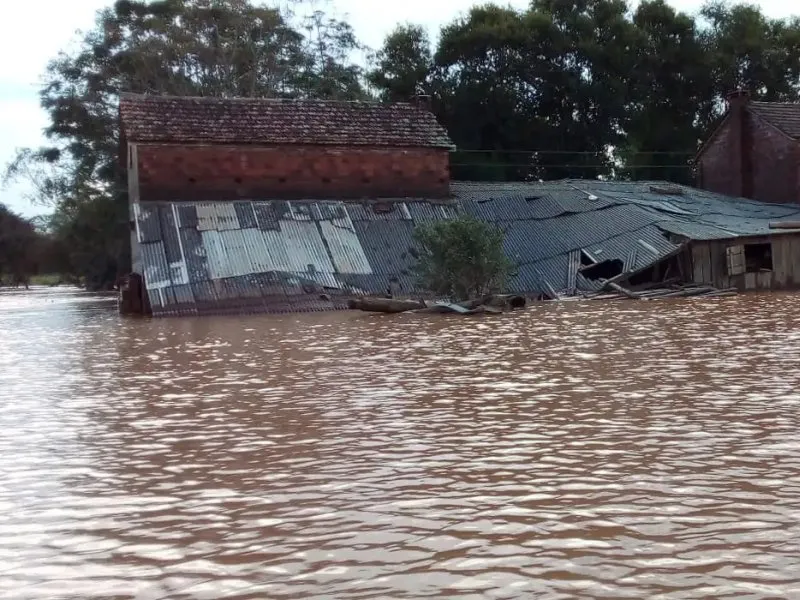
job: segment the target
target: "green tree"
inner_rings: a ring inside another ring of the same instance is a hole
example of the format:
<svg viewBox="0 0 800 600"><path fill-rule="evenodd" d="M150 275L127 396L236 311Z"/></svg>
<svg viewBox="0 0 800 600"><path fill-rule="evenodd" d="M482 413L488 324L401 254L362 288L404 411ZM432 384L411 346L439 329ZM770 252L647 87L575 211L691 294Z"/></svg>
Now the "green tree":
<svg viewBox="0 0 800 600"><path fill-rule="evenodd" d="M705 39L712 69L711 73L718 100L722 99L726 93L738 89L748 89L755 99L770 101L796 101L800 95L800 19L774 19L766 17L757 6L746 4L731 5L715 1L705 4L699 15L705 27Z"/></svg>
<svg viewBox="0 0 800 600"><path fill-rule="evenodd" d="M36 230L32 223L10 210L4 205L0 203L0 285L5 283L16 285L22 284L27 286L31 276L37 273L39 259L44 243L44 238Z"/></svg>
<svg viewBox="0 0 800 600"><path fill-rule="evenodd" d="M118 0L112 7L99 12L95 28L86 34L76 51L59 55L48 67L40 97L50 122L45 132L51 144L45 148L23 150L8 169L7 178L27 178L36 200L56 207L54 234L73 243L73 270L92 287L107 287L128 268L127 242L129 238L125 173L119 164L118 97L121 92L207 96L256 96L354 99L366 97L360 82L361 71L349 61L349 55L358 46L350 26L316 11L300 23L287 12L245 0Z"/></svg>
<svg viewBox="0 0 800 600"><path fill-rule="evenodd" d="M430 39L425 29L418 25L408 24L399 26L387 36L380 50L372 56L373 67L367 74L367 81L376 89L381 100L391 102L407 101L420 91L429 91L433 66L433 60Z"/></svg>
<svg viewBox="0 0 800 600"><path fill-rule="evenodd" d="M678 12L661 0L644 0L631 12L623 0L533 0L525 11L489 4L476 7L443 28L430 68L424 30L410 25L390 34L377 56L377 65L369 80L385 100L406 94L420 81L433 96L433 109L460 150L453 156L452 175L459 179L493 180L580 177L612 177L662 179L691 183L690 158L724 115L726 93L741 87L748 88L755 99L793 101L800 97L800 19L768 19L759 8L744 4L708 3L697 16Z"/></svg>
<svg viewBox="0 0 800 600"><path fill-rule="evenodd" d="M659 179L691 184L692 175L689 162L715 110L715 91L707 45L695 19L687 14L678 12L662 0L645 0L637 8L632 17L637 33L634 56L635 66L631 74L631 100L629 104L624 144L620 147L619 155L624 161L628 177L636 179Z"/></svg>
<svg viewBox="0 0 800 600"><path fill-rule="evenodd" d="M431 223L415 230L414 235L418 250L418 257L415 269L420 285L434 293L457 301L475 298L502 290L512 273L512 264L506 256L503 247L504 234L498 228L469 216L461 216L454 220Z"/></svg>

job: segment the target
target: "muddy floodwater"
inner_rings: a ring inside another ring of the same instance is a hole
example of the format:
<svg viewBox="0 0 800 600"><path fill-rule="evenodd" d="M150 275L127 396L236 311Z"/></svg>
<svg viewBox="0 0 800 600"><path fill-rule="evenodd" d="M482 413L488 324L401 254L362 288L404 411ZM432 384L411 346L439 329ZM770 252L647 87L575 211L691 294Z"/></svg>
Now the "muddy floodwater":
<svg viewBox="0 0 800 600"><path fill-rule="evenodd" d="M761 295L702 300L550 304L499 317L392 316L345 313L159 320L120 319L113 300L64 290L0 292L0 599L251 599L534 598L751 599L800 598L800 295Z"/></svg>

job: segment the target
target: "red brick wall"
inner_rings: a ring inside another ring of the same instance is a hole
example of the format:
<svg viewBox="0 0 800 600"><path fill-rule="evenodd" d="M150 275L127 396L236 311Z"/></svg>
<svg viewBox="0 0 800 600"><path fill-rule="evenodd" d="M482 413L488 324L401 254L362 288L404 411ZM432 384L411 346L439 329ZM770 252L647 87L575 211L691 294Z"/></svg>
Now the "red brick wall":
<svg viewBox="0 0 800 600"><path fill-rule="evenodd" d="M140 200L206 201L238 199L299 198L334 199L374 197L416 197L439 198L449 195L449 152L444 149L410 149L303 147L250 147L155 145L138 145Z"/></svg>
<svg viewBox="0 0 800 600"><path fill-rule="evenodd" d="M800 203L800 145L757 117L747 113L744 120L740 146L737 124L734 118L728 119L714 138L708 144L700 158L698 167L699 187L719 193L737 196L741 195L766 202L789 203ZM740 149L743 154L739 156Z"/></svg>
<svg viewBox="0 0 800 600"><path fill-rule="evenodd" d="M738 156L734 154L737 136L734 125L730 119L725 121L714 137L708 142L700 158L698 168L698 184L701 188L717 193L735 196L740 195L740 176L739 167L733 167L739 163Z"/></svg>
<svg viewBox="0 0 800 600"><path fill-rule="evenodd" d="M800 203L800 189L797 184L800 173L800 156L798 144L773 127L757 117L751 116L749 120L753 147L752 151L753 173L753 198L761 201L783 203Z"/></svg>

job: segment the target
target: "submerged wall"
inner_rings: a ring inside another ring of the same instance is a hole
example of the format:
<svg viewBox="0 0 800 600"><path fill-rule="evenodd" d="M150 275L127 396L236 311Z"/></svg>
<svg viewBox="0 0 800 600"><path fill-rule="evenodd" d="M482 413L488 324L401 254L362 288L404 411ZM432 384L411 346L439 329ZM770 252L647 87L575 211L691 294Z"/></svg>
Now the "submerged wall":
<svg viewBox="0 0 800 600"><path fill-rule="evenodd" d="M698 242L692 242L691 247L693 280L698 283L709 283L720 288L734 287L740 290L775 289L785 289L800 288L800 233L778 233L770 236L749 237L733 239Z"/></svg>

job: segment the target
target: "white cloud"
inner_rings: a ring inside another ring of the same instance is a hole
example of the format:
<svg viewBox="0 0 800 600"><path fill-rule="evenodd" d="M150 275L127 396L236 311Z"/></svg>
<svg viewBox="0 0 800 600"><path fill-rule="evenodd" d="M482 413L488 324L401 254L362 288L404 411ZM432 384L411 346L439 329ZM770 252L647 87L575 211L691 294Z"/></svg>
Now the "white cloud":
<svg viewBox="0 0 800 600"><path fill-rule="evenodd" d="M45 123L43 114L38 110L37 86L49 60L76 40L76 31L91 29L96 11L110 4L110 0L23 0L3 3L3 34L0 38L0 87L0 165L4 165L13 156L15 147L42 143L41 130ZM331 4L339 15L347 15L361 41L371 47L378 47L386 34L399 23L411 22L424 24L435 37L441 25L466 12L472 5L481 3L474 0L403 0L399 2L378 2L374 0L332 0ZM785 0L761 0L756 2L768 16L787 16L796 10L793 3ZM15 210L35 215L39 210L20 199L21 189L0 191L0 202L9 203ZM671 4L685 11L697 11L703 0L671 0ZM500 0L500 4L522 8L528 5L528 0ZM326 3L318 1L323 8Z"/></svg>

